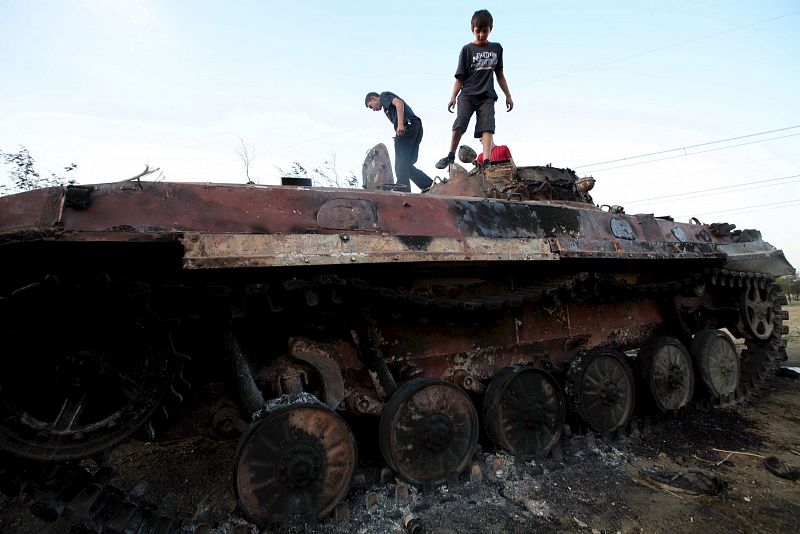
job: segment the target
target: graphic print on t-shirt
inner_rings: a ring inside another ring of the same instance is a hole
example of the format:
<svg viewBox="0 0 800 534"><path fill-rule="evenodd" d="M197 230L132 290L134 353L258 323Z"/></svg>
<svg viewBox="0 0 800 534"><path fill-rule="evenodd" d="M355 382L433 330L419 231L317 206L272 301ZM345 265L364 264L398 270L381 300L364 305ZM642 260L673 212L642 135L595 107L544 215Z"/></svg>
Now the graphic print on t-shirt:
<svg viewBox="0 0 800 534"><path fill-rule="evenodd" d="M473 55L472 60L471 68L476 71L487 70L491 70L496 66L498 56L497 52L487 51L485 52L478 52Z"/></svg>

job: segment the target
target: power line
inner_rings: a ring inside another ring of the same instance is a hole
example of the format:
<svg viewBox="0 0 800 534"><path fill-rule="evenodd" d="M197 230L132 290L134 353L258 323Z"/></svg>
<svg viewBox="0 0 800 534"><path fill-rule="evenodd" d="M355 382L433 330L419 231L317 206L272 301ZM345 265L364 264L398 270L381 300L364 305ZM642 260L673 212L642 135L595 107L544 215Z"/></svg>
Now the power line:
<svg viewBox="0 0 800 534"><path fill-rule="evenodd" d="M732 148L753 144L796 136L800 135L800 133L792 134L742 143L695 152L692 153L682 154L649 160L643 162L633 163L594 170L590 172L593 174L600 172L633 166L668 160L677 158L690 156Z"/></svg>
<svg viewBox="0 0 800 534"><path fill-rule="evenodd" d="M707 142L687 146L652 152L634 156L630 156L611 160L578 166L573 169L577 169L594 166L601 165L645 157L683 150L684 151L694 148L705 146L752 137L794 129L800 128L800 125L760 132L748 134L730 138Z"/></svg>
<svg viewBox="0 0 800 534"><path fill-rule="evenodd" d="M753 190L762 190L774 187L789 185L799 181L799 180L792 180L787 182L764 185L757 185L749 187L718 192L698 195L694 195L690 197L685 197L677 200L680 201L687 200L691 199L691 200L733 193L738 193ZM653 204L662 204L668 201L657 201Z"/></svg>
<svg viewBox="0 0 800 534"><path fill-rule="evenodd" d="M793 201L788 201L780 203L776 203L770 207L770 211L778 209L800 205L800 199ZM737 209L731 211L731 213L741 213L758 212L763 211L761 206L757 207L744 207Z"/></svg>
<svg viewBox="0 0 800 534"><path fill-rule="evenodd" d="M800 10L796 10L785 14L721 31L657 48L634 54L614 59L604 62L579 68L561 73L551 76L516 85L518 87L523 87L534 83L551 80L577 73L601 67L636 58L672 48L681 46L747 28L798 14Z"/></svg>
<svg viewBox="0 0 800 534"><path fill-rule="evenodd" d="M758 212L762 211L761 208L740 208L726 213L739 215L754 212ZM800 201L794 202L781 206L776 206L771 208L771 211L774 211L786 208L793 207L800 205ZM685 219L691 217L696 217L697 214L693 215L682 215L674 217L677 219Z"/></svg>
<svg viewBox="0 0 800 534"><path fill-rule="evenodd" d="M725 169L734 168L739 172L744 167L750 165L778 159L789 162L787 158L800 154L800 152L792 152L794 153L751 160L723 165L716 164L703 168L693 169L702 172L713 172ZM629 204L661 199L666 197L659 196L628 201L618 202L616 203L625 205ZM750 181L749 183L733 184L730 187L737 185L749 185ZM697 177L694 181L700 181L702 178ZM780 179L766 179L763 181L778 180ZM679 193L675 195L683 195L683 193ZM762 181L752 183L762 183ZM705 190L700 190L699 193Z"/></svg>
<svg viewBox="0 0 800 534"><path fill-rule="evenodd" d="M737 215L745 214L747 213L762 212L762 208L742 208L729 213L734 213ZM800 201L796 202L788 203L785 205L770 207L770 211L774 211L791 207L794 207L800 205Z"/></svg>
<svg viewBox="0 0 800 534"><path fill-rule="evenodd" d="M694 216L707 215L711 215L721 213L730 213L753 210L768 207L779 206L786 207L800 203L800 198L790 200L771 203L727 209L694 214Z"/></svg>
<svg viewBox="0 0 800 534"><path fill-rule="evenodd" d="M733 32L784 18L798 14L800 10L790 12L774 17L754 22L687 40L652 49L638 53L621 57L604 62L560 73L552 76L518 84L515 87L524 87L531 84L555 79L579 72L597 68L654 53L671 48L681 46L702 40ZM283 145L276 146L272 150L273 152L319 140L325 138L353 132L361 129L364 127L357 126L351 128ZM437 105L419 110L423 112L439 109L442 106Z"/></svg>
<svg viewBox="0 0 800 534"><path fill-rule="evenodd" d="M723 169L735 168L737 171L741 171L743 167L754 164L768 161L781 160L788 162L788 158L800 155L800 152L793 152L789 154L782 154L779 156L773 156L766 158L762 158L744 161L738 161L735 163L730 163L726 165L713 164L703 168L693 169L702 172L715 171L719 171Z"/></svg>
<svg viewBox="0 0 800 534"><path fill-rule="evenodd" d="M731 189L743 186L756 184L761 185L768 183L795 178L799 178L800 174L799 174L776 178L766 179L723 186L692 191L659 196L623 202L624 205L650 202L654 200L669 199L685 196L693 196L699 193L715 192L727 189ZM797 181L798 180L792 180L792 182L785 182L790 183ZM783 184L774 184L777 185L785 185Z"/></svg>

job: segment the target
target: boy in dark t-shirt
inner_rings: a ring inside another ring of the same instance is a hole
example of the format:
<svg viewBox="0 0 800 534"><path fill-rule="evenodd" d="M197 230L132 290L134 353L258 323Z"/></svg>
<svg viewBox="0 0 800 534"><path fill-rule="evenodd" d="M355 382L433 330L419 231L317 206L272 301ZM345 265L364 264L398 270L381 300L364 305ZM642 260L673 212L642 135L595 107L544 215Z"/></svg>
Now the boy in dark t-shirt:
<svg viewBox="0 0 800 534"><path fill-rule="evenodd" d="M365 98L365 106L375 111L383 111L393 125L396 135L394 139L395 153L395 170L397 178L397 184L401 185L403 191L410 192L410 181L412 181L423 191L429 188L433 183L430 177L414 166L418 158L419 147L423 134L423 130L421 121L404 101L394 93L386 91L379 94L375 92L369 92Z"/></svg>
<svg viewBox="0 0 800 534"><path fill-rule="evenodd" d="M494 76L505 95L507 111L513 110L513 103L503 71L503 49L499 43L489 43L488 37L493 28L493 18L487 10L478 10L474 14L470 23L475 40L462 48L457 69L455 75L456 79L448 109L451 113L457 101L457 117L454 123L449 154L436 163L436 168L443 169L454 162L456 148L470 121L472 114L476 114L475 138L480 138L483 146L484 166L490 166L490 152L493 144L492 139L495 129L494 104L498 97L493 84Z"/></svg>

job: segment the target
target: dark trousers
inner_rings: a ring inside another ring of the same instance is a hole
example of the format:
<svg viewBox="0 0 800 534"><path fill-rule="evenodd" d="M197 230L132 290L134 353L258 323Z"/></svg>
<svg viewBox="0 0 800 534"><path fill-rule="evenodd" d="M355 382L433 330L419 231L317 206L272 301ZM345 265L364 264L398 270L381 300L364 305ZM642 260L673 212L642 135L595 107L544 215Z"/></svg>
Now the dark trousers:
<svg viewBox="0 0 800 534"><path fill-rule="evenodd" d="M413 165L417 162L419 147L423 134L422 122L417 118L413 118L407 126L404 136L395 136L394 140L395 146L395 164L396 180L397 184L404 186L404 191L410 191L410 181L412 181L422 190L429 188L433 183L432 179Z"/></svg>

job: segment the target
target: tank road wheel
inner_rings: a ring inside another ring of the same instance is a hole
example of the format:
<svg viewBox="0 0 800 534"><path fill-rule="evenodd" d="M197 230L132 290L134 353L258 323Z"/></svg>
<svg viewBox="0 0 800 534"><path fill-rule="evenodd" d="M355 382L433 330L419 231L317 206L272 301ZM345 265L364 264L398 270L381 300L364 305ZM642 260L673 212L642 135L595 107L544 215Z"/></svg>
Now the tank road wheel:
<svg viewBox="0 0 800 534"><path fill-rule="evenodd" d="M687 350L677 339L666 337L657 339L653 344L642 348L639 354L639 358L642 365L651 398L658 409L663 412L677 410L685 406L691 401L694 390L694 376L692 360Z"/></svg>
<svg viewBox="0 0 800 534"><path fill-rule="evenodd" d="M706 390L711 396L716 398L729 396L735 393L739 385L740 377L740 359L734 344L728 335L719 330L702 330L695 335L691 347L691 352L701 378Z"/></svg>
<svg viewBox="0 0 800 534"><path fill-rule="evenodd" d="M754 284L742 292L740 303L740 309L743 323L747 333L760 340L767 340L773 334L775 313L773 308L774 304L771 292L772 284L768 284L766 288L761 288Z"/></svg>
<svg viewBox="0 0 800 534"><path fill-rule="evenodd" d="M397 390L386 404L380 418L379 437L381 452L388 465L414 485L439 484L446 482L451 472L463 472L475 451L479 432L477 413L470 399L464 391L454 384L436 379L422 377L411 380Z"/></svg>
<svg viewBox="0 0 800 534"><path fill-rule="evenodd" d="M545 456L560 439L565 417L565 404L561 387L550 374L543 370L530 367L517 366L503 369L491 380L484 399L484 422L488 436L497 445L516 455L541 457Z"/></svg>
<svg viewBox="0 0 800 534"><path fill-rule="evenodd" d="M348 425L333 411L323 404L304 402L278 408L252 424L240 440L234 466L234 488L241 509L249 519L262 526L283 518L298 517L320 519L326 516L348 492L357 461L356 444Z"/></svg>
<svg viewBox="0 0 800 534"><path fill-rule="evenodd" d="M160 332L146 308L146 287L134 284L116 288L106 280L104 289L85 286L64 287L52 276L43 283L33 284L14 292L9 300L14 312L3 338L3 355L0 361L0 449L20 457L44 461L69 460L89 457L112 448L127 438L147 421L160 404L169 386L173 352L168 337Z"/></svg>
<svg viewBox="0 0 800 534"><path fill-rule="evenodd" d="M633 374L622 353L612 349L602 349L590 353L582 357L580 365L575 368L573 380L576 408L579 415L593 430L604 433L611 432L624 428L632 416L635 399L635 390Z"/></svg>

